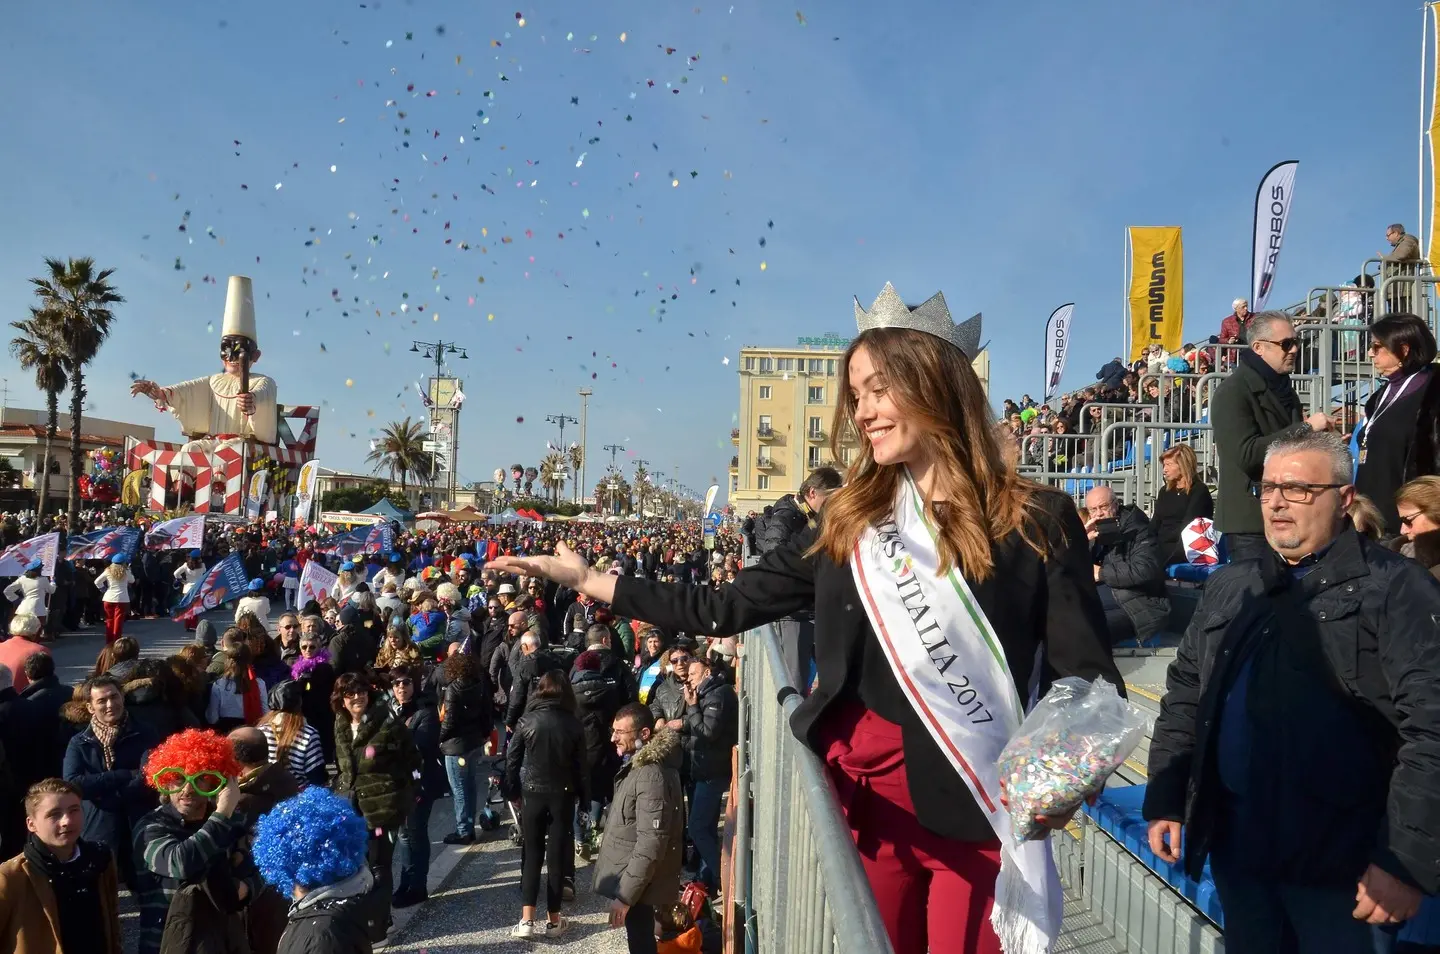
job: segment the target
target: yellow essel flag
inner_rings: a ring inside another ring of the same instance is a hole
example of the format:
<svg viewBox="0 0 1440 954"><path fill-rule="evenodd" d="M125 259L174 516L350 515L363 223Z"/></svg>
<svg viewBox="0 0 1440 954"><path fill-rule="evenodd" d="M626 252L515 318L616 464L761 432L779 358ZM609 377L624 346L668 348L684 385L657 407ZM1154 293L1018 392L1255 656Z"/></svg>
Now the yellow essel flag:
<svg viewBox="0 0 1440 954"><path fill-rule="evenodd" d="M1183 253L1180 227L1130 227L1131 261L1131 281L1129 297L1131 329L1130 362L1138 359L1151 344L1159 343L1168 351L1178 350L1182 343L1183 309Z"/></svg>

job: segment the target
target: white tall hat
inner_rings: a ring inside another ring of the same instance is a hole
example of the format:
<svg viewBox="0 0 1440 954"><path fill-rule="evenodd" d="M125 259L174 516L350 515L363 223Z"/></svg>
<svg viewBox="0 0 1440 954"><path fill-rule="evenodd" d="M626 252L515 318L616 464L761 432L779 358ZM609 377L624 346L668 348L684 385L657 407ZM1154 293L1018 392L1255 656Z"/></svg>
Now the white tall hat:
<svg viewBox="0 0 1440 954"><path fill-rule="evenodd" d="M258 346L252 282L249 277L233 275L228 280L226 303L222 328L222 338L233 335L246 337Z"/></svg>

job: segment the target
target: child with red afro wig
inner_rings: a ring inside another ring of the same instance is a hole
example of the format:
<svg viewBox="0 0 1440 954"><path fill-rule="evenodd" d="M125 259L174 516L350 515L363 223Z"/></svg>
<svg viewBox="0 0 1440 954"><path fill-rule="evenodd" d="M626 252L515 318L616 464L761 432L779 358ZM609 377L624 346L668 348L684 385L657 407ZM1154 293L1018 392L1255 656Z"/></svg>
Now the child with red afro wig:
<svg viewBox="0 0 1440 954"><path fill-rule="evenodd" d="M145 780L152 787L156 787L155 774L164 769L179 769L188 775L204 772L213 772L233 779L243 773L243 768L235 758L232 743L212 730L188 729L168 738L150 751L144 766Z"/></svg>

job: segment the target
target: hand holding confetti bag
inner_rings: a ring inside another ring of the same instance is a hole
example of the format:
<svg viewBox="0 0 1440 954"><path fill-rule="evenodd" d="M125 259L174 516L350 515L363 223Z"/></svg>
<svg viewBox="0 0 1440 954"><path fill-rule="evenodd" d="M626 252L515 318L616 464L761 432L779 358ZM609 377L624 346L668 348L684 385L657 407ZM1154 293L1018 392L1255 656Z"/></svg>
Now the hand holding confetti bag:
<svg viewBox="0 0 1440 954"><path fill-rule="evenodd" d="M1145 720L1143 713L1120 697L1115 687L1100 677L1091 682L1079 677L1060 678L1023 721L1016 735L1006 744L997 763L1017 844L1044 834L1048 829L1036 820L1036 816L1063 816L1103 789L1107 778L1126 760L1144 734Z"/></svg>

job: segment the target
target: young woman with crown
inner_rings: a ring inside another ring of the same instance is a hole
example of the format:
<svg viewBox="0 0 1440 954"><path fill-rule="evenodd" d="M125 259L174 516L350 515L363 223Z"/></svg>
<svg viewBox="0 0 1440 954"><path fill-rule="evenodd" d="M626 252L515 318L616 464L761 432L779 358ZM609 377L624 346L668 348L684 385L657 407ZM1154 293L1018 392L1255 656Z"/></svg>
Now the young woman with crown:
<svg viewBox="0 0 1440 954"><path fill-rule="evenodd" d="M855 302L859 333L844 355L833 438L855 429L862 452L824 508L820 527L766 555L725 588L668 585L598 573L563 546L557 556L501 558L492 568L555 580L613 606L616 613L696 633L736 634L813 605L819 686L796 711L791 727L827 764L896 954L965 952L1031 954L1047 951L1059 934L1062 894L1047 839L1014 844L995 765L1001 750L1020 725L1026 703L1057 677L1075 675L1123 684L1111 657L1084 528L1069 497L1023 479L1004 463L987 398L970 364L979 349L979 316L955 326L940 293L912 310L888 283L868 312ZM1069 816L1040 819L1051 829L1063 828Z"/></svg>

